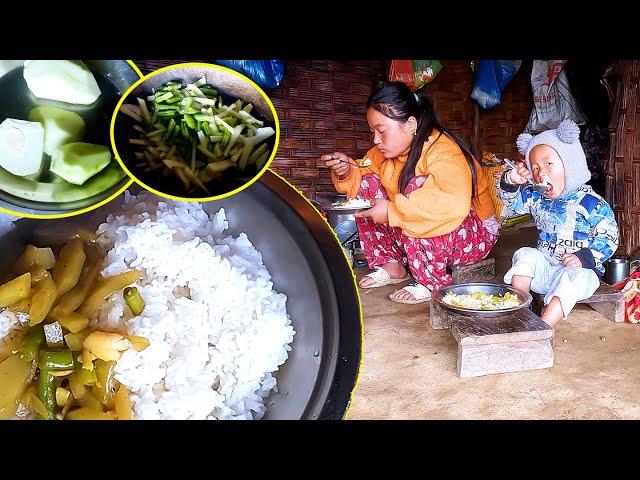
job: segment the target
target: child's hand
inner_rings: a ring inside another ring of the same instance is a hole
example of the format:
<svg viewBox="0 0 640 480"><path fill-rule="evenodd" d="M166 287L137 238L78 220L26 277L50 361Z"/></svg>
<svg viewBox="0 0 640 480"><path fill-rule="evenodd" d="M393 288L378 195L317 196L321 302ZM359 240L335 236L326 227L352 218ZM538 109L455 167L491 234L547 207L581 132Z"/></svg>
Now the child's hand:
<svg viewBox="0 0 640 480"><path fill-rule="evenodd" d="M524 162L517 162L517 170L511 169L508 174L512 183L519 185L526 184L527 180L532 179L532 174L527 168Z"/></svg>
<svg viewBox="0 0 640 480"><path fill-rule="evenodd" d="M504 166L500 169L502 170L495 171L492 175L494 179L499 180L502 176L506 169L506 166Z"/></svg>
<svg viewBox="0 0 640 480"><path fill-rule="evenodd" d="M564 254L561 258L561 263L566 267L581 267L583 266L580 259L575 255L573 254Z"/></svg>

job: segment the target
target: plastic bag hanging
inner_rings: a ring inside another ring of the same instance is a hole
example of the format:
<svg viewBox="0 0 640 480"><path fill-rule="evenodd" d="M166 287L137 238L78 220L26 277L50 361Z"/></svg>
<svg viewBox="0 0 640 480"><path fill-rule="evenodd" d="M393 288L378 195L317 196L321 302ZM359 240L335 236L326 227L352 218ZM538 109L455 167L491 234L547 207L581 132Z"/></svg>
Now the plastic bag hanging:
<svg viewBox="0 0 640 480"><path fill-rule="evenodd" d="M390 66L388 76L388 81L399 81L409 86L412 91L416 91L433 80L443 67L438 60L392 60Z"/></svg>
<svg viewBox="0 0 640 480"><path fill-rule="evenodd" d="M585 123L586 119L576 100L571 93L566 75L563 68L567 60L533 60L531 79L534 107L525 131L534 134L550 129L555 129L563 120L570 119L581 125Z"/></svg>
<svg viewBox="0 0 640 480"><path fill-rule="evenodd" d="M262 89L273 89L278 87L284 78L285 68L285 63L281 60L212 60L212 63L224 66L240 73L246 76L259 85Z"/></svg>
<svg viewBox="0 0 640 480"><path fill-rule="evenodd" d="M487 109L497 106L501 100L501 93L519 69L522 62L521 60L479 60L474 85L471 96L482 108Z"/></svg>

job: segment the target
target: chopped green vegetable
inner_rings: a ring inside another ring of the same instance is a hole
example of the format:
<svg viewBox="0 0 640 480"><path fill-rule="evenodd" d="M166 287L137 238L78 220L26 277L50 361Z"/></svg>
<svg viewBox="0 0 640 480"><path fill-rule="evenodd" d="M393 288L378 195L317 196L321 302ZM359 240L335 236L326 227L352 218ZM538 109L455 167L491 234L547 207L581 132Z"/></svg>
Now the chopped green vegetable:
<svg viewBox="0 0 640 480"><path fill-rule="evenodd" d="M184 118L186 123L188 127L192 129L196 129L196 124L193 117L191 115L185 114Z"/></svg>
<svg viewBox="0 0 640 480"><path fill-rule="evenodd" d="M39 376L38 387L38 393L37 395L44 405L46 409L46 415L42 419L52 420L55 419L55 413L57 405L55 395L55 381L56 377L49 372L41 369Z"/></svg>
<svg viewBox="0 0 640 480"><path fill-rule="evenodd" d="M20 345L18 350L24 360L31 361L35 360L38 356L40 348L45 341L45 336L42 323L35 326L30 328L29 328Z"/></svg>
<svg viewBox="0 0 640 480"><path fill-rule="evenodd" d="M73 369L74 365L73 354L71 350L41 350L39 354L39 361L38 366L41 371L56 371Z"/></svg>
<svg viewBox="0 0 640 480"><path fill-rule="evenodd" d="M134 315L137 316L141 314L145 307L145 303L137 288L135 287L126 287L123 293L123 297L126 303Z"/></svg>
<svg viewBox="0 0 640 480"><path fill-rule="evenodd" d="M253 165L260 171L271 154L271 148L265 141L276 132L272 127L263 127L263 122L250 114L254 106L239 99L225 106L217 90L206 84L204 78L185 86L177 82L168 82L147 98L148 105L123 105L120 110L138 121L139 140L131 139L131 143L143 147L136 154L137 160L147 160L138 166L146 171L164 167L163 175L176 174L187 190L197 188L209 193L204 183L229 170L244 170ZM211 163L220 163L215 167L211 167Z"/></svg>

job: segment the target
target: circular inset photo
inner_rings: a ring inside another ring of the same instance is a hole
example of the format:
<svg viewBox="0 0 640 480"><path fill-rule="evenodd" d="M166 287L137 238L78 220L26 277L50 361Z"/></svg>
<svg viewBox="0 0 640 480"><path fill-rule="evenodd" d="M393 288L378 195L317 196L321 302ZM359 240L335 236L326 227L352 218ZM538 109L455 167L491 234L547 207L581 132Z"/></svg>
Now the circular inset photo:
<svg viewBox="0 0 640 480"><path fill-rule="evenodd" d="M112 154L109 139L109 127L112 114L121 95L142 76L133 63L123 60L26 60L26 61L0 61L0 210L19 216L49 218L70 216L95 208L121 193L131 182Z"/></svg>
<svg viewBox="0 0 640 480"><path fill-rule="evenodd" d="M119 102L111 123L112 145L117 158L125 170L141 185L157 194L174 199L205 201L226 197L240 191L255 182L268 167L275 156L279 137L279 124L274 105L260 87L243 75L221 66L199 63L184 63L162 68L144 77L133 85Z"/></svg>

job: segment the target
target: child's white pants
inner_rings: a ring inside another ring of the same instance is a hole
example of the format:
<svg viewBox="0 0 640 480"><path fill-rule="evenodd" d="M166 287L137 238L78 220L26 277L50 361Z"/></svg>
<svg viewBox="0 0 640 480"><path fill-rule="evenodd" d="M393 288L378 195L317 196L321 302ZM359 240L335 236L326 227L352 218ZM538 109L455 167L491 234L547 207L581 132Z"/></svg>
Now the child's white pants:
<svg viewBox="0 0 640 480"><path fill-rule="evenodd" d="M565 320L578 301L588 298L594 294L600 284L600 280L598 276L593 270L580 267L565 267L561 264L554 265L537 249L529 247L524 247L517 250L514 255L511 269L504 275L504 281L510 285L513 275L520 275L532 278L531 290L537 293L545 295L543 304L548 305L554 296L559 297Z"/></svg>

